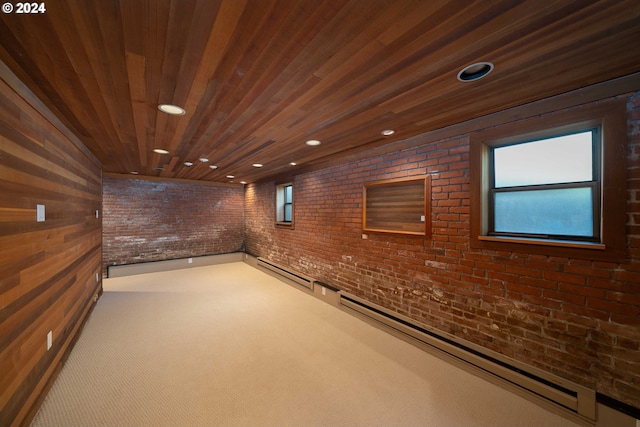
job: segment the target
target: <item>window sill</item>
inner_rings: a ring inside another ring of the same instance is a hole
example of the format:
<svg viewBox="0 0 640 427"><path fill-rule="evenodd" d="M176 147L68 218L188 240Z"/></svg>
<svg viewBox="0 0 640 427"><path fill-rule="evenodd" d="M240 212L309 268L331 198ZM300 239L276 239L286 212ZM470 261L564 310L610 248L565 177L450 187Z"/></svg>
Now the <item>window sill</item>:
<svg viewBox="0 0 640 427"><path fill-rule="evenodd" d="M552 240L529 238L503 237L493 236L476 236L479 241L506 243L508 243L532 245L572 248L594 250L606 250L606 245L601 243L581 242L562 240Z"/></svg>
<svg viewBox="0 0 640 427"><path fill-rule="evenodd" d="M292 229L294 228L292 222L276 222L275 224L277 228L281 228Z"/></svg>

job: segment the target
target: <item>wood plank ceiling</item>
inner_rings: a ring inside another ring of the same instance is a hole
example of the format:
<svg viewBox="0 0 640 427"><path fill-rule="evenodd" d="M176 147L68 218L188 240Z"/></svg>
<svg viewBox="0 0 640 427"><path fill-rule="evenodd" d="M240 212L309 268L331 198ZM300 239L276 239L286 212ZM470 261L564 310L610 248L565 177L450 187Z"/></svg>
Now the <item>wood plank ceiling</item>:
<svg viewBox="0 0 640 427"><path fill-rule="evenodd" d="M640 71L640 2L613 0L589 1L550 0L504 1L344 0L48 0L45 14L3 14L0 18L0 59L58 116L103 163L103 171L224 182L255 181L283 173L292 173L342 155L396 141L494 112ZM477 82L459 82L456 77L459 70L480 60L494 63L494 71ZM187 111L184 116L170 116L156 109L161 102L179 105ZM315 148L304 144L311 138L323 142ZM170 154L155 154L154 148L165 148ZM380 133L391 128L397 133L386 137Z"/></svg>

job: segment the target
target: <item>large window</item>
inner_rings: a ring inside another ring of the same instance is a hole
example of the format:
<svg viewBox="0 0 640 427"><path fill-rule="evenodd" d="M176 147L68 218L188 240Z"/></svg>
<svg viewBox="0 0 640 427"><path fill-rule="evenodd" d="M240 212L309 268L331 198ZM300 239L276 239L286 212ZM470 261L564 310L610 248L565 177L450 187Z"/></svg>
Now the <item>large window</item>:
<svg viewBox="0 0 640 427"><path fill-rule="evenodd" d="M490 235L533 237L544 239L555 239L600 242L600 128L594 128L575 133L490 148L490 172L491 188L489 192Z"/></svg>
<svg viewBox="0 0 640 427"><path fill-rule="evenodd" d="M471 219L471 247L492 250L529 252L553 256L619 261L626 256L626 103L613 101L535 117L477 132L470 136Z"/></svg>
<svg viewBox="0 0 640 427"><path fill-rule="evenodd" d="M293 183L284 183L276 186L276 224L284 226L291 226L293 223Z"/></svg>

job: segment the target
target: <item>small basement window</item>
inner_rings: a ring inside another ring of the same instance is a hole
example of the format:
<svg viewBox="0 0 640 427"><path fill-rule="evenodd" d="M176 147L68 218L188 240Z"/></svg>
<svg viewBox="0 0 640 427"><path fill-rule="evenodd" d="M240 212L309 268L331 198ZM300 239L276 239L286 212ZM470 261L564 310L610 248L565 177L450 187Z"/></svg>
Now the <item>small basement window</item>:
<svg viewBox="0 0 640 427"><path fill-rule="evenodd" d="M598 104L535 117L477 132L471 135L470 145L471 211L471 246L475 248L533 253L551 256L570 257L596 260L617 261L626 258L626 102L617 101Z"/></svg>
<svg viewBox="0 0 640 427"><path fill-rule="evenodd" d="M574 133L490 148L490 190L488 194L489 216L489 235L596 242L600 242L600 195L601 188L600 171L600 127Z"/></svg>
<svg viewBox="0 0 640 427"><path fill-rule="evenodd" d="M276 221L277 225L288 226L292 226L293 222L293 183L284 183L276 186Z"/></svg>

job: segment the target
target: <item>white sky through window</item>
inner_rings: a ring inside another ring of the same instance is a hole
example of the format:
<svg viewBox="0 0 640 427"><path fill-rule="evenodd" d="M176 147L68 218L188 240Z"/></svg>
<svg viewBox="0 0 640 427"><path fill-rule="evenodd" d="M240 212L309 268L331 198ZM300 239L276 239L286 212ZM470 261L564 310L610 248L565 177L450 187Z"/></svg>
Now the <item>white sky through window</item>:
<svg viewBox="0 0 640 427"><path fill-rule="evenodd" d="M515 186L592 181L592 131L496 148L494 149L495 173L495 188Z"/></svg>

